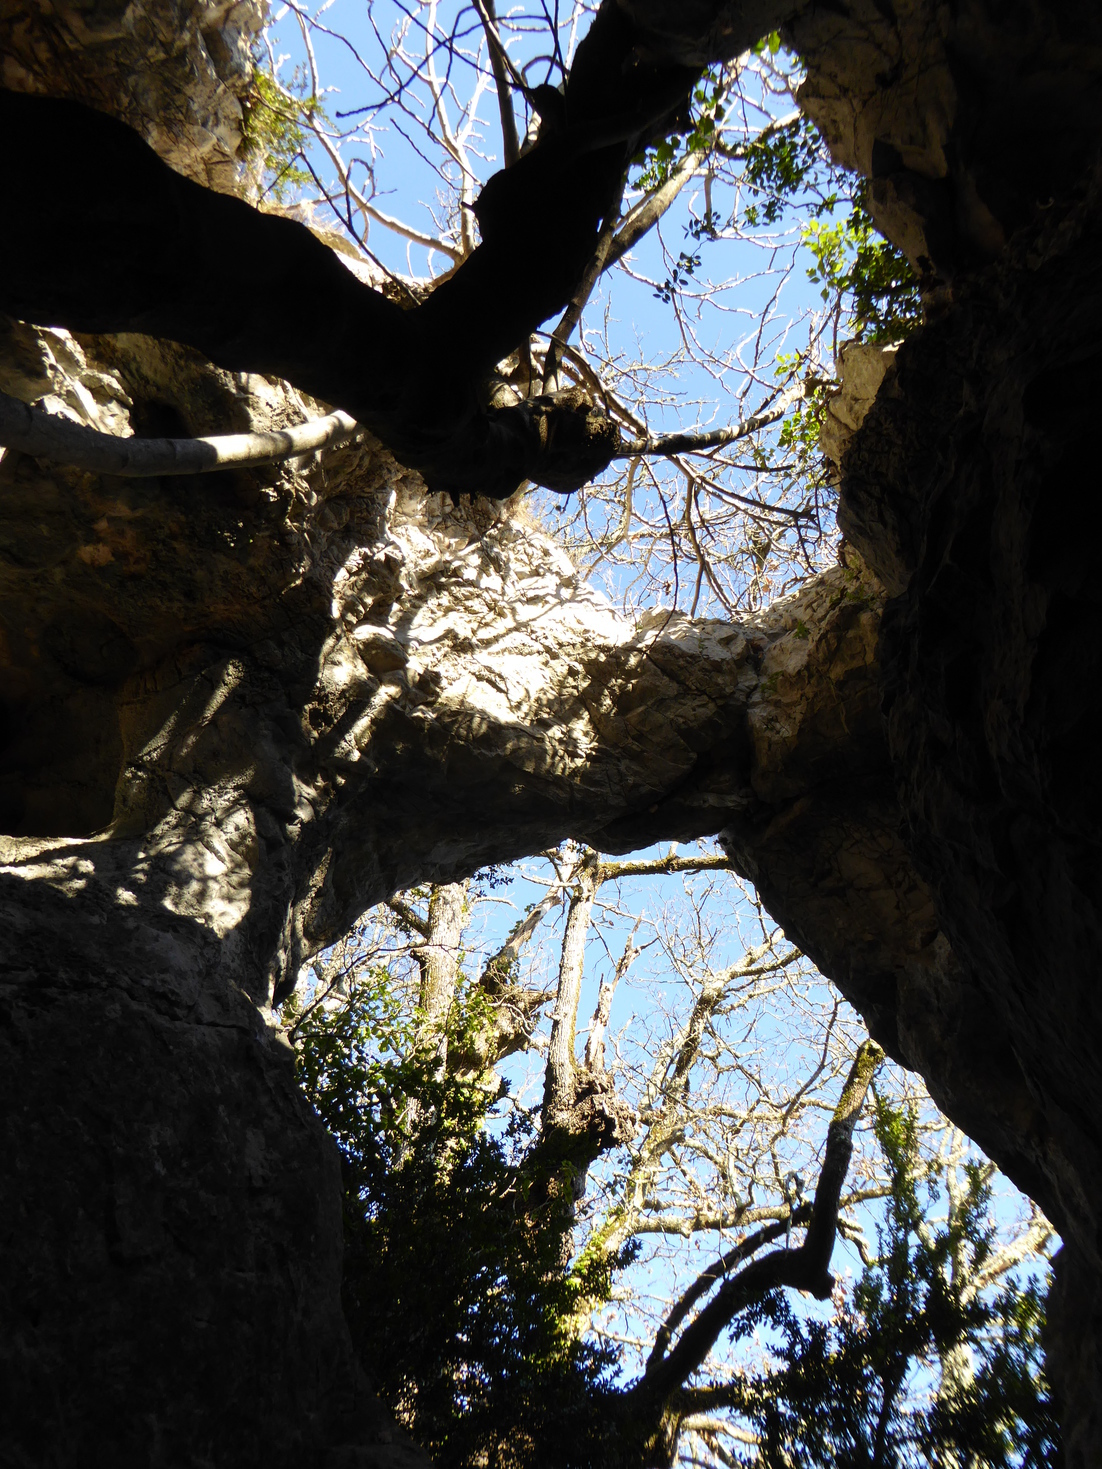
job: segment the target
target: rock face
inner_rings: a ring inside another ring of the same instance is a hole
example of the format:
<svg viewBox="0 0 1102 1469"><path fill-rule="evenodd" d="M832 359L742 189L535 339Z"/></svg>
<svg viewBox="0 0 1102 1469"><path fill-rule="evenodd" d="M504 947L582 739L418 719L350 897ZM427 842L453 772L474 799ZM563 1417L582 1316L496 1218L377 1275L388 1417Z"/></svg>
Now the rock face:
<svg viewBox="0 0 1102 1469"><path fill-rule="evenodd" d="M271 681L254 712L224 704L242 670L234 655L264 630L318 620L317 589L295 603L310 553L292 506L311 490L300 475L113 485L8 454L0 466L7 494L4 546L4 805L7 830L42 835L5 841L2 1008L5 1173L4 1404L0 1458L15 1465L311 1463L344 1445L375 1446L365 1465L419 1462L373 1399L354 1361L340 1311L340 1193L334 1150L295 1089L290 1056L246 989L265 935L250 931L241 862L258 861L274 827L258 833L236 777L248 759L253 782L273 781L262 725L284 713ZM241 386L170 347L113 343L108 357L65 336L10 327L5 338L6 380L103 428L122 424L277 423L302 407L260 380ZM148 788L153 753L143 743L129 790L131 822L139 797L171 814L152 841L79 839L110 821L124 753L157 713L189 748L186 769L219 773L201 793L167 768L155 795ZM269 575L291 596L265 602ZM270 907L275 890L262 880L254 896ZM190 556L182 546L202 526Z"/></svg>
<svg viewBox="0 0 1102 1469"><path fill-rule="evenodd" d="M879 649L890 762L906 850L929 887L954 972L918 981L903 1046L945 1105L1050 1212L1067 1241L1050 1312L1050 1368L1064 1397L1069 1463L1102 1460L1097 1300L1102 1192L1094 971L1099 953L1100 800L1089 743L1099 716L1098 651L1091 633L1099 582L1088 541L1078 536L1092 477L1091 410L1099 378L1099 145L1102 122L1102 18L1095 7L993 7L973 3L950 7L810 7L792 22L792 38L812 61L800 98L841 159L869 176L873 216L924 274L930 320L898 353L843 461L840 522L889 592Z"/></svg>
<svg viewBox="0 0 1102 1469"><path fill-rule="evenodd" d="M0 6L0 86L10 90L68 97L114 115L137 130L173 168L200 183L227 192L237 191L241 172L245 98L252 73L251 48L266 15L264 0L158 0L137 5L130 0L97 0L94 4L32 0L28 3Z"/></svg>
<svg viewBox="0 0 1102 1469"><path fill-rule="evenodd" d="M516 507L454 511L368 440L302 465L163 482L110 480L8 454L0 464L3 546L0 606L8 635L2 692L14 718L4 760L6 838L1 886L5 1197L18 1198L4 1253L4 1454L13 1463L71 1464L93 1438L107 1462L201 1463L218 1442L214 1463L337 1463L358 1444L362 1463L397 1464L410 1450L389 1430L357 1373L339 1314L339 1177L335 1155L294 1088L291 1059L266 1017L309 953L341 933L364 907L416 879L445 879L575 834L611 850L712 831L759 802L754 783L798 747L814 765L840 734L838 703L875 711L870 655L879 619L880 590L857 565L839 569L759 623L742 627L654 612L632 623L582 584L566 556ZM190 431L268 428L310 409L284 386L220 373L185 350L141 339L75 339L8 326L6 380L102 427L175 423ZM58 1363L82 1363L58 1397Z"/></svg>
<svg viewBox="0 0 1102 1469"><path fill-rule="evenodd" d="M0 765L0 1044L5 1113L0 1195L9 1200L0 1277L0 1459L18 1465L398 1465L418 1457L378 1409L354 1362L339 1310L339 1170L334 1152L301 1099L269 1012L308 958L374 901L415 880L446 881L572 835L611 851L717 831L792 935L860 1008L875 1035L1049 1212L1069 1242L1054 1303L1052 1365L1064 1394L1071 1463L1099 1461L1099 1144L1099 789L1090 746L1100 688L1088 495L1100 341L1097 189L1099 18L1096 7L934 5L666 6L633 7L677 55L713 54L720 35L785 21L809 68L803 99L841 157L871 175L874 212L926 274L931 320L890 360L853 353L834 414L848 560L758 622L737 626L657 612L626 620L581 583L565 555L516 506L451 508L368 438L277 468L144 483L95 477L8 452L0 462L0 691L5 719ZM217 11L158 4L0 14L5 84L89 99L128 119L192 177L227 183L244 68L217 58L211 16L247 35L255 10ZM280 427L318 410L286 384L214 368L190 350L140 337L84 337L2 323L0 389L111 432L191 434Z"/></svg>
<svg viewBox="0 0 1102 1469"><path fill-rule="evenodd" d="M951 5L929 3L878 4L873 0L847 0L842 4L792 5L786 32L809 72L799 94L800 105L818 125L837 160L869 179L869 206L878 227L908 255L928 288L948 288L963 274L996 259L1014 233L1034 221L1037 210L1071 194L1095 165L1102 133L1099 98L1102 81L1102 30L1097 8L1088 1L1056 6L1034 0L1009 8L995 0L961 0Z"/></svg>
<svg viewBox="0 0 1102 1469"><path fill-rule="evenodd" d="M1092 408L1099 382L1099 211L1095 187L1079 204L1024 237L1001 263L961 287L954 311L903 348L863 432L849 451L844 497L851 532L897 595L886 608L881 650L889 743L910 849L936 894L939 918L993 1025L1000 1029L1028 1082L1037 1117L1047 1204L1069 1242L1057 1307L1076 1299L1077 1336L1089 1318L1077 1298L1095 1290L1102 1216L1097 997L1092 975L1099 951L1100 793L1091 744L1100 714L1099 652L1091 631L1100 593L1090 543L1074 531L1089 513ZM1073 1462L1096 1463L1099 1452L1097 1354L1093 1346L1085 1357L1057 1351L1055 1370L1072 1370L1079 1425L1068 1439ZM944 428L932 445L925 426L935 414ZM881 487L888 473L894 492L886 515Z"/></svg>
<svg viewBox="0 0 1102 1469"><path fill-rule="evenodd" d="M1092 987L1081 986L1099 944L1099 788L1090 751L1091 733L1101 712L1098 647L1085 633L1097 612L1098 578L1087 541L1072 531L1087 512L1091 410L1100 380L1098 222L1093 199L960 291L955 311L901 349L887 383L847 458L844 499L850 532L897 595L887 608L881 646L890 749L913 854L932 884L955 951L1006 1028L1044 1114L1049 1177L1060 1198L1060 1214L1080 1248L1097 1258L1099 1072L1093 1038L1099 1031ZM891 536L875 506L890 463L894 520ZM937 444L922 441L934 416L943 428Z"/></svg>

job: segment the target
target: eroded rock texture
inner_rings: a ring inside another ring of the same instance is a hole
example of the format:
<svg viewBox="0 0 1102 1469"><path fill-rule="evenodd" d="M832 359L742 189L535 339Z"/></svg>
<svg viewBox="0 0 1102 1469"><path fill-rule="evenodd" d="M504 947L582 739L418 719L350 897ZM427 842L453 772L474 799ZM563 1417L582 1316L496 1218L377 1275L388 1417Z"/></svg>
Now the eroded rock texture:
<svg viewBox="0 0 1102 1469"><path fill-rule="evenodd" d="M293 1463L380 1435L339 1319L339 1218L337 1161L293 1087L290 1059L265 1017L309 953L339 935L364 907L417 878L443 880L576 834L611 850L712 831L757 801L754 782L795 743L813 753L838 737L837 693L854 683L872 708L868 660L878 621L879 589L856 565L838 570L759 624L739 627L656 612L630 622L583 585L563 552L516 507L454 511L368 440L329 452L320 463L159 483L102 479L9 453L0 465L5 555L0 596L8 638L3 688L11 718L3 772L7 822L0 914L4 935L5 1196L20 1198L5 1252L7 1438L15 1462L66 1464L93 1434L104 1456L169 1463L201 1462L211 1435L232 1448L232 1462ZM186 429L275 426L305 406L282 386L217 372L186 351L143 339L84 340L8 327L8 374L101 426L181 419ZM366 1462L393 1463L402 1446L377 1442ZM80 1361L58 1397L57 1363Z"/></svg>
<svg viewBox="0 0 1102 1469"><path fill-rule="evenodd" d="M1087 1274L1098 1269L1100 1209L1097 967L1099 947L1100 802L1092 740L1099 716L1098 569L1079 527L1089 523L1094 491L1092 416L1099 378L1099 218L1094 188L1080 205L1030 234L999 265L961 287L954 311L905 347L847 461L846 499L852 532L899 594L888 606L881 645L889 742L911 850L936 893L939 914L955 949L1025 1074L1042 1121L1040 1165L1052 1209ZM878 507L885 472L894 488L889 519ZM920 426L934 413L945 428L934 445ZM1098 1452L1097 1423L1086 1459Z"/></svg>
<svg viewBox="0 0 1102 1469"><path fill-rule="evenodd" d="M844 462L840 522L891 594L879 649L890 758L907 849L930 888L955 972L911 987L919 1011L900 1036L937 1096L1049 1211L1067 1240L1051 1316L1053 1376L1064 1394L1069 1461L1102 1462L1097 1297L1102 1190L1099 1151L1097 970L1099 949L1100 800L1091 743L1098 722L1097 565L1079 528L1090 523L1093 482L1092 408L1099 379L1099 143L1102 126L1102 17L1095 6L810 6L791 21L791 35L811 63L801 98L840 158L869 176L872 214L924 274L931 320L899 352Z"/></svg>
<svg viewBox="0 0 1102 1469"><path fill-rule="evenodd" d="M844 3L795 5L785 31L806 62L808 75L799 95L800 105L818 125L838 161L870 179L869 205L877 225L906 253L931 287L948 287L964 273L996 259L1017 230L1032 225L1038 209L1070 197L1093 167L1102 135L1100 25L1097 7L1088 0L1059 5L1030 0L1008 6L996 0L879 4L872 0L848 0Z"/></svg>
<svg viewBox="0 0 1102 1469"><path fill-rule="evenodd" d="M0 1046L5 1109L0 1195L18 1203L3 1216L0 1458L18 1465L399 1464L417 1456L379 1411L354 1362L339 1311L339 1179L335 1154L294 1089L290 1059L268 1019L305 958L395 886L456 877L573 834L611 851L717 831L789 931L858 1006L888 1051L921 1071L945 1109L1046 1206L1069 1242L1053 1319L1053 1368L1064 1389L1072 1463L1098 1462L1098 1256L1098 789L1090 747L1098 690L1091 510L1093 404L1099 381L1098 205L1088 166L1098 146L1099 21L1094 7L845 4L720 6L627 5L674 58L697 62L746 29L786 23L810 73L803 97L841 157L872 175L875 213L926 274L932 319L888 361L853 358L834 416L848 562L748 626L614 613L516 504L451 508L369 438L282 468L147 483L90 476L9 453L0 462L0 696L3 700ZM165 129L163 92L179 93L175 57L216 57L200 9L143 6L2 12L5 84L86 98L130 120L183 169L226 184L234 154L233 105L218 93ZM217 369L187 349L141 337L80 337L5 321L0 339L0 389L115 433L221 433L299 421L319 407L283 383ZM167 38L162 47L128 47L145 25Z"/></svg>
<svg viewBox="0 0 1102 1469"><path fill-rule="evenodd" d="M243 104L252 74L251 46L263 24L266 8L262 0L159 0L136 4L128 0L95 0L94 5L72 0L31 0L0 7L0 85L9 90L67 97L117 117L137 130L179 173L221 191L236 192L240 181L244 124Z"/></svg>

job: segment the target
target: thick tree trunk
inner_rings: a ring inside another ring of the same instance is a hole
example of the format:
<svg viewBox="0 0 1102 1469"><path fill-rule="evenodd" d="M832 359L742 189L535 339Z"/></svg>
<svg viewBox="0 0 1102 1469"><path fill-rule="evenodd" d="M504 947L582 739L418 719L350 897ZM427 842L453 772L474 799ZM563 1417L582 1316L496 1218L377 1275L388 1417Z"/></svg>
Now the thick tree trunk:
<svg viewBox="0 0 1102 1469"><path fill-rule="evenodd" d="M415 951L421 974L419 1001L420 1019L417 1043L434 1057L434 1071L442 1078L447 1064L447 1020L454 1000L459 971L460 949L467 906L467 882L441 884L434 888L429 903L424 941Z"/></svg>
<svg viewBox="0 0 1102 1469"><path fill-rule="evenodd" d="M572 888L561 949L558 981L547 1060L542 1118L544 1133L559 1127L569 1128L576 1092L576 1028L584 966L585 951L598 884L596 854L587 854L580 859L572 876Z"/></svg>

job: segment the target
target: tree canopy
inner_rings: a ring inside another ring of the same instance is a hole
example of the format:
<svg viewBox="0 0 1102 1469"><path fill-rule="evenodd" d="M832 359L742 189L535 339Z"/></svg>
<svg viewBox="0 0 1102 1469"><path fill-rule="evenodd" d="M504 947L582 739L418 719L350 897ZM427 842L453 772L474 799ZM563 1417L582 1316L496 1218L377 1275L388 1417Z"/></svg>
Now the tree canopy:
<svg viewBox="0 0 1102 1469"><path fill-rule="evenodd" d="M729 944L713 926L722 904L741 903L722 858L697 852L616 863L584 851L556 854L545 892L489 952L477 943L473 911L510 893L509 875L399 897L317 967L308 997L286 1008L305 1089L341 1146L345 1173L345 1307L366 1366L388 1402L441 1465L655 1466L677 1462L796 1464L970 1463L978 1468L1058 1463L1054 1422L1040 1363L1042 1292L1036 1259L1050 1232L1041 1215L1019 1224L992 1215L991 1171L924 1101L883 1070L884 1058L776 930L718 971L707 962ZM685 996L616 1023L612 1004L649 948L681 971ZM588 935L606 955L583 1054L574 1043ZM638 888L682 873L686 896L647 918ZM830 1274L836 1235L857 1243L866 1264L853 1285ZM566 909L550 955L539 952L558 904ZM623 928L638 909L619 957L601 936ZM875 1199L884 1201L875 1246L866 1238ZM526 1056L541 1103L524 1105ZM829 1302L829 1315L808 1314L799 1294ZM656 1269L661 1308L644 1301ZM1011 1274L1023 1262L1033 1273L1023 1286ZM558 971L551 989L536 982L544 970Z"/></svg>

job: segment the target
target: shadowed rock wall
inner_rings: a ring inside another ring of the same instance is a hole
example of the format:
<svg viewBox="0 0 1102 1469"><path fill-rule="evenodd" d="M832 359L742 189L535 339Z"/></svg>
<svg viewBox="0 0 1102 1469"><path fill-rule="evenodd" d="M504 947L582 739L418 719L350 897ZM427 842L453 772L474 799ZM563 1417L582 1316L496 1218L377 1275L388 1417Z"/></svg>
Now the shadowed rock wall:
<svg viewBox="0 0 1102 1469"><path fill-rule="evenodd" d="M943 1106L1047 1209L1070 1241L1055 1302L1053 1367L1064 1390L1072 1463L1098 1462L1098 1147L1098 786L1091 745L1099 692L1092 523L1092 410L1099 382L1098 210L1089 165L1097 147L1099 55L1095 7L885 6L804 5L789 26L810 70L802 98L842 158L871 175L873 212L925 273L931 320L896 354L876 394L837 421L855 432L843 454L842 523L859 554L762 620L739 627L655 613L630 623L583 586L562 553L516 508L451 510L369 439L278 469L144 484L84 475L8 453L0 464L0 697L3 701L0 1029L7 1114L0 1191L20 1201L5 1238L2 1453L16 1465L95 1463L396 1464L416 1453L386 1424L353 1362L339 1312L338 1162L298 1096L267 1007L295 981L301 962L377 899L412 880L445 880L573 834L611 850L722 829L729 849L791 933L858 1006L891 1054L920 1069ZM189 351L143 339L83 339L6 323L0 346L0 388L114 432L206 432L279 426L316 410L285 384L216 370ZM157 133L165 58L198 55L207 11L156 11L179 44L137 50L96 51L115 14L102 6L46 26L38 9L0 20L5 83L103 100L196 176L236 156L217 107ZM747 7L637 8L677 55L713 54ZM760 7L762 30L784 19L785 7ZM117 21L139 36L143 10Z"/></svg>
<svg viewBox="0 0 1102 1469"><path fill-rule="evenodd" d="M0 1191L16 1200L0 1272L5 1413L0 1414L0 1456L22 1466L88 1463L399 1464L413 1451L379 1413L357 1369L339 1313L339 1176L336 1155L300 1097L268 1006L295 983L302 962L372 903L417 880L446 880L575 835L610 850L711 832L759 803L756 784L799 752L812 772L830 768L838 737L872 724L880 589L855 560L756 622L740 626L657 611L631 621L586 587L564 553L518 507L453 509L367 438L283 467L156 482L98 477L8 452L0 463L0 619L5 631L0 689L8 716L2 771L6 826L0 873L0 1061L5 1116ZM266 429L313 411L284 385L216 370L188 351L142 338L88 339L8 324L4 382L100 428Z"/></svg>
<svg viewBox="0 0 1102 1469"><path fill-rule="evenodd" d="M1099 146L1102 133L1102 15L1095 6L964 5L807 7L791 24L792 39L810 61L800 99L841 160L868 175L871 213L923 274L928 321L894 356L879 394L843 460L840 523L890 593L879 648L890 761L904 843L933 898L954 971L914 985L909 1055L946 1106L1048 1210L1067 1240L1050 1313L1050 1370L1064 1397L1069 1463L1102 1461L1097 1295L1102 1209L1098 1008L1102 805L1092 744L1099 717L1098 568L1091 526L1094 489L1093 407L1100 381Z"/></svg>
<svg viewBox="0 0 1102 1469"><path fill-rule="evenodd" d="M905 346L847 459L842 505L849 531L898 594L886 607L881 652L889 742L910 850L936 895L939 918L987 1011L990 1027L1019 1062L1042 1120L1040 1164L1050 1191L1047 1206L1069 1242L1052 1316L1057 1335L1066 1304L1077 1301L1067 1328L1080 1337L1090 1319L1078 1302L1096 1289L1102 1216L1098 969L1102 925L1102 800L1093 741L1102 708L1096 624L1102 592L1092 534L1096 474L1093 424L1102 363L1098 347L1102 316L1098 194L1092 185L1082 202L1028 233L1000 263L959 286L953 310ZM1056 1375L1069 1372L1071 1463L1096 1463L1099 1455L1097 1348L1079 1356L1063 1346L1052 1357ZM882 488L887 479L894 491L886 518ZM927 437L931 417L943 426L936 442Z"/></svg>
<svg viewBox="0 0 1102 1469"><path fill-rule="evenodd" d="M136 5L129 0L95 0L94 4L30 0L0 8L0 86L10 90L68 97L118 117L139 132L173 168L200 183L231 194L240 188L246 100L252 72L251 48L267 14L264 0L154 0Z"/></svg>

